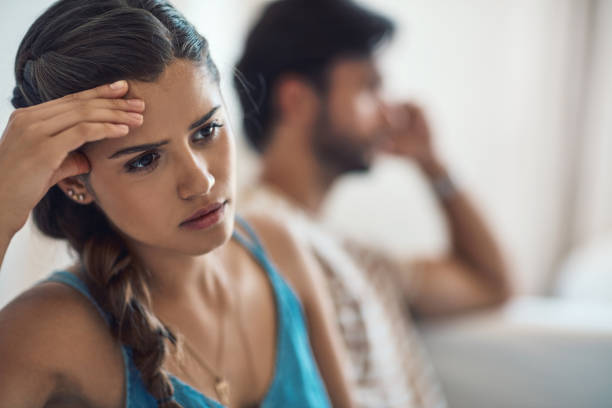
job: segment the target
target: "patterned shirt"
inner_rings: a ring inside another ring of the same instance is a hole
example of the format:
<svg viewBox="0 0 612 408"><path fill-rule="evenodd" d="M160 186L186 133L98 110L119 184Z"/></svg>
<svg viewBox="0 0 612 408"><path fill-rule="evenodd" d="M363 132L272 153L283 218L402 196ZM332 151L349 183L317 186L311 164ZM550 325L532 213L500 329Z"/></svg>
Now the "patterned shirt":
<svg viewBox="0 0 612 408"><path fill-rule="evenodd" d="M257 186L245 192L240 201L242 212L263 212L271 214L283 221L292 231L312 252L318 260L325 273L335 309L338 327L349 355L347 371L354 386L356 401L359 407L378 408L446 408L446 403L406 306L406 299L393 278L400 273L409 273L405 269L370 250L354 243L340 242L327 232L311 217L279 192L268 186Z"/></svg>

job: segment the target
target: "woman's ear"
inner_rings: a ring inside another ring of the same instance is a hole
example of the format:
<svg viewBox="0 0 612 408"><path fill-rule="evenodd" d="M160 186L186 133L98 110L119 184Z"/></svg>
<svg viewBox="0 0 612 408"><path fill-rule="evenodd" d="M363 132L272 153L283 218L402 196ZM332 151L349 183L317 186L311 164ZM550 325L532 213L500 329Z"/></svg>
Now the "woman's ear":
<svg viewBox="0 0 612 408"><path fill-rule="evenodd" d="M94 201L94 197L89 191L84 181L82 176L73 176L71 177L65 178L57 183L57 186L71 199L80 204L86 205L90 204Z"/></svg>

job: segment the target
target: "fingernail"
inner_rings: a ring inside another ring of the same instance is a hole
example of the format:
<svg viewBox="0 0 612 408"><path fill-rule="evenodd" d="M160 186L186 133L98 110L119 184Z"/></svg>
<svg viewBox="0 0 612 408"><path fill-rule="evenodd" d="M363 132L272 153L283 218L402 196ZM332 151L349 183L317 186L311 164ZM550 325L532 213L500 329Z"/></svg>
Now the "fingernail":
<svg viewBox="0 0 612 408"><path fill-rule="evenodd" d="M128 115L135 120L139 122L142 122L143 120L143 115L137 113L131 112L129 112Z"/></svg>
<svg viewBox="0 0 612 408"><path fill-rule="evenodd" d="M119 130L121 134L127 134L129 131L129 127L126 125L117 125L117 129Z"/></svg>
<svg viewBox="0 0 612 408"><path fill-rule="evenodd" d="M127 84L128 83L124 80L120 80L110 84L110 88L114 90L116 90L124 88Z"/></svg>
<svg viewBox="0 0 612 408"><path fill-rule="evenodd" d="M139 99L129 99L128 101L127 99L127 104L132 107L139 109L143 109L145 105L144 101Z"/></svg>

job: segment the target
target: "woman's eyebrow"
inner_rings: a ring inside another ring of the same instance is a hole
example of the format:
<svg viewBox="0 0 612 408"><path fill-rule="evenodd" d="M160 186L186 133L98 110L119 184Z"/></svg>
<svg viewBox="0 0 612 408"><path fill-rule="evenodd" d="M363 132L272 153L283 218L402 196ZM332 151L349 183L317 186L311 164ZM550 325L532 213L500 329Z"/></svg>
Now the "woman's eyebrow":
<svg viewBox="0 0 612 408"><path fill-rule="evenodd" d="M189 126L189 130L192 130L197 128L201 126L207 122L214 114L220 107L220 105L218 105L214 107L207 113L199 119L194 122Z"/></svg>
<svg viewBox="0 0 612 408"><path fill-rule="evenodd" d="M149 150L155 149L165 145L169 143L168 139L157 143L146 144L128 147L120 150L112 154L108 159L113 159L117 158L121 156Z"/></svg>
<svg viewBox="0 0 612 408"><path fill-rule="evenodd" d="M146 144L128 147L120 150L112 154L108 159L113 159L117 158L121 156L149 150L154 149L160 147L169 143L168 139L160 142L151 144ZM199 119L194 122L189 126L189 130L195 129L201 126L207 122L214 114L220 107L220 105L217 105Z"/></svg>

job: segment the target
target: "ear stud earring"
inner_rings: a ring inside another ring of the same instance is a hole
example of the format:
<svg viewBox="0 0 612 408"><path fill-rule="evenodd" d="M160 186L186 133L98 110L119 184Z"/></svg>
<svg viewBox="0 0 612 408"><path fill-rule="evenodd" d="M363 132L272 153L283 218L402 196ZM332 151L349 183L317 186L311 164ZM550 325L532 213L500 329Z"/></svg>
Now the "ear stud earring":
<svg viewBox="0 0 612 408"><path fill-rule="evenodd" d="M70 197L79 201L83 201L85 198L85 194L81 193L78 193L78 194L72 189L68 189L67 193L69 197Z"/></svg>

